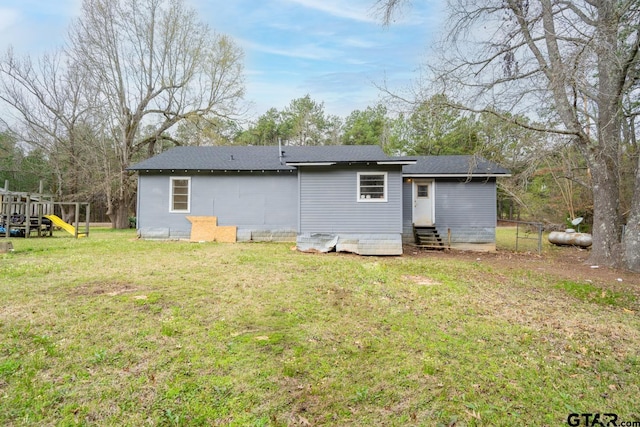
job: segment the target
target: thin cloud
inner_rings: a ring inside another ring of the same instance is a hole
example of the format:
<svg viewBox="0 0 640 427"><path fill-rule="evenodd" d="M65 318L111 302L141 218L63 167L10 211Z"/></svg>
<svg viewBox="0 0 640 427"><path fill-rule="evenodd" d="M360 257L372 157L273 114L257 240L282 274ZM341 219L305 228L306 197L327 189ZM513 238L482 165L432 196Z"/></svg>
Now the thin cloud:
<svg viewBox="0 0 640 427"><path fill-rule="evenodd" d="M190 7L195 7L200 18L218 32L228 34L245 52L246 98L254 103L254 113L258 115L272 107L283 108L293 99L310 94L315 101L324 102L328 113L344 115L355 109L362 109L375 100L377 91L373 82L386 81L390 86L399 87L410 83L429 43L444 21L445 0L410 1L390 26L383 26L375 0L234 0L223 2L207 0L185 0ZM82 0L0 0L0 53L10 44L19 52L36 55L64 42L65 33L72 18L80 13Z"/></svg>
<svg viewBox="0 0 640 427"><path fill-rule="evenodd" d="M350 47L357 48L366 49L370 49L378 47L379 45L378 43L367 40L361 38L349 37L343 41L343 44Z"/></svg>
<svg viewBox="0 0 640 427"><path fill-rule="evenodd" d="M317 60L330 60L339 55L339 52L331 49L322 48L315 45L305 44L307 45L297 45L293 47L281 47L266 45L247 40L243 40L242 45L251 50L268 54L300 59Z"/></svg>
<svg viewBox="0 0 640 427"><path fill-rule="evenodd" d="M16 9L6 8L0 8L0 31L3 31L9 28L17 22L20 14Z"/></svg>
<svg viewBox="0 0 640 427"><path fill-rule="evenodd" d="M302 6L308 8L320 11L336 17L354 20L359 22L374 23L379 23L380 19L372 15L370 8L355 8L344 3L344 1L322 0L286 0L288 1Z"/></svg>

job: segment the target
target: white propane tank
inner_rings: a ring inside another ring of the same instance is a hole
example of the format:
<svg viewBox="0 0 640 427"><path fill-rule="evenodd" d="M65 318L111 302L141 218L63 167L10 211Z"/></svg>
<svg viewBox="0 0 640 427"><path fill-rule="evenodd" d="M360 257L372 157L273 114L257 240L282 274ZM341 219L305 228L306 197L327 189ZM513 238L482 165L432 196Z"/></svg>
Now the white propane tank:
<svg viewBox="0 0 640 427"><path fill-rule="evenodd" d="M570 245L584 247L588 247L592 245L592 238L591 234L587 233L565 232L560 232L554 231L549 233L548 238L549 242L558 245Z"/></svg>

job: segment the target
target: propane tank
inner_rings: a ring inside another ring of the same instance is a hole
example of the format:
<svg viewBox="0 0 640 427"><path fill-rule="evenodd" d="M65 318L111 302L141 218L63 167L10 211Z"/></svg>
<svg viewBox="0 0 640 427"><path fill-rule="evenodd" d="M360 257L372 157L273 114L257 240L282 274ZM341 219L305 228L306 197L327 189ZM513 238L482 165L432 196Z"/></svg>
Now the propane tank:
<svg viewBox="0 0 640 427"><path fill-rule="evenodd" d="M591 234L587 233L565 232L560 232L554 231L548 234L548 238L549 242L558 245L570 245L584 247L588 247L592 245L592 238Z"/></svg>

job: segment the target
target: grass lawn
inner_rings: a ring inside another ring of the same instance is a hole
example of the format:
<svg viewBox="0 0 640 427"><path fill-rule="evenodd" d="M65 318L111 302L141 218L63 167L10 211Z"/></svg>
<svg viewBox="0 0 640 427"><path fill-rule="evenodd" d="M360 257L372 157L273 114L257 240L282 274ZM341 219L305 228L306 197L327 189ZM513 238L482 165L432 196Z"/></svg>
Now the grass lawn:
<svg viewBox="0 0 640 427"><path fill-rule="evenodd" d="M77 240L59 233L52 238L11 239L16 251L0 255L0 425L190 425L278 426L293 425L491 425L566 425L569 413L616 413L619 421L640 421L640 319L636 294L600 290L597 283L582 283L527 269L502 270L478 261L440 257L362 257L345 254L306 254L291 250L292 244L233 244L137 241L133 231L93 230L89 238Z"/></svg>

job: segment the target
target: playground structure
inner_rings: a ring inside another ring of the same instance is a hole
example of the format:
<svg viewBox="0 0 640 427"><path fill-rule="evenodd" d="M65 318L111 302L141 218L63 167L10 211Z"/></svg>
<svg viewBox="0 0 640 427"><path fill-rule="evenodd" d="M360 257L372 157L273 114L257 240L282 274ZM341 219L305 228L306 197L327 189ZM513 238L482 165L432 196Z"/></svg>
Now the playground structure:
<svg viewBox="0 0 640 427"><path fill-rule="evenodd" d="M16 192L8 191L9 183L5 181L4 189L0 188L0 237L29 237L35 232L38 237L52 236L54 227L59 227L75 237L85 237L89 235L89 223L90 207L89 203L73 202L55 202L52 195L43 194L41 185L38 193ZM60 217L65 217L65 209L74 219L75 226L66 222ZM80 231L80 220L82 213L84 217L84 231Z"/></svg>

